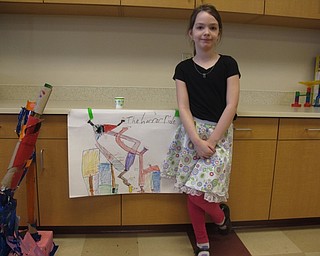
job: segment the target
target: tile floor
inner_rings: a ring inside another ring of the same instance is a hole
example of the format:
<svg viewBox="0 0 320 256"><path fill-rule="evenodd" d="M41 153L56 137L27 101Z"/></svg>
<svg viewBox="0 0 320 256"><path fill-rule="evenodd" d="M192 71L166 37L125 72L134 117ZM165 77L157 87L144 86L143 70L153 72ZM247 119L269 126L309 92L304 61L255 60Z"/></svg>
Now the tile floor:
<svg viewBox="0 0 320 256"><path fill-rule="evenodd" d="M68 235L54 234L54 242L60 247L54 256L104 256L108 255L117 256L124 256L128 255L135 256L192 256L193 254L191 245L187 233L152 233L143 233L141 234L114 234L92 235ZM252 256L320 256L320 226L307 226L309 227L289 228L284 228L237 230L236 232L238 236L250 252ZM213 255L216 256L224 256L222 255Z"/></svg>

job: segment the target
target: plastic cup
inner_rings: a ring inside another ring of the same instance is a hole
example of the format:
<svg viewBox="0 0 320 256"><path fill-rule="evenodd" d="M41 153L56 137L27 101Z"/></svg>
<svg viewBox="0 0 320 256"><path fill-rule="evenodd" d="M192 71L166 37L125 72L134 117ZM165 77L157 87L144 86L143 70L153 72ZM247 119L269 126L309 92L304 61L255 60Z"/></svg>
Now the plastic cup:
<svg viewBox="0 0 320 256"><path fill-rule="evenodd" d="M124 97L116 97L114 98L115 104L115 108L118 109L122 109L124 106Z"/></svg>

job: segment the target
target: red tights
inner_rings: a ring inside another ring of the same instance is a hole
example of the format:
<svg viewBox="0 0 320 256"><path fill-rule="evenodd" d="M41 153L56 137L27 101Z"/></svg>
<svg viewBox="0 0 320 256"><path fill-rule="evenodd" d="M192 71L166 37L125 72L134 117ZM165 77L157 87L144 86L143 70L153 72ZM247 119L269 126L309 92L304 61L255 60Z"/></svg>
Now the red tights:
<svg viewBox="0 0 320 256"><path fill-rule="evenodd" d="M220 207L220 203L209 202L204 199L204 195L196 196L188 195L188 206L189 216L191 220L196 239L197 243L205 243L209 242L208 235L206 229L205 222L206 224L205 215L206 213L210 216L212 221L217 224L223 223L225 217L223 212Z"/></svg>

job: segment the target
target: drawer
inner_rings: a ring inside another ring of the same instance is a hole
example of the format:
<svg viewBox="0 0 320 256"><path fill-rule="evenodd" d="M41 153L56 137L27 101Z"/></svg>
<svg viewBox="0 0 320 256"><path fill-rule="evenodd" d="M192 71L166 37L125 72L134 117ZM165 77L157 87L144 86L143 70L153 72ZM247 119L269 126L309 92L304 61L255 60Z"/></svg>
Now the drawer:
<svg viewBox="0 0 320 256"><path fill-rule="evenodd" d="M244 139L277 139L278 127L278 118L243 118L241 117L234 121L234 139L239 139L237 140Z"/></svg>
<svg viewBox="0 0 320 256"><path fill-rule="evenodd" d="M67 139L67 115L45 115L41 117L43 120L38 138L60 138ZM4 114L0 116L0 138L18 138L15 132L16 127L18 122L18 114Z"/></svg>
<svg viewBox="0 0 320 256"><path fill-rule="evenodd" d="M280 120L279 131L279 140L298 139L320 139L320 119L312 119L292 118L281 118Z"/></svg>
<svg viewBox="0 0 320 256"><path fill-rule="evenodd" d="M18 115L16 114L7 114L3 115L0 115L0 138L18 138L18 137L15 132L16 127L18 122Z"/></svg>
<svg viewBox="0 0 320 256"><path fill-rule="evenodd" d="M41 127L40 133L38 139L44 138L57 138L66 139L67 137L67 115L43 115L42 117L43 121Z"/></svg>

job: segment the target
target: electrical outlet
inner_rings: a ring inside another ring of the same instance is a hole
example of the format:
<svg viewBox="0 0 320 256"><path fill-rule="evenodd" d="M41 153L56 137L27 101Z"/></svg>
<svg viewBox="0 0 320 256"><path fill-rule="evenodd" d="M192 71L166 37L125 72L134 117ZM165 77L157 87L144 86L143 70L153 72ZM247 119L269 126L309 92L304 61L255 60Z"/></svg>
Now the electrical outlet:
<svg viewBox="0 0 320 256"><path fill-rule="evenodd" d="M185 60L193 57L194 56L190 53L182 53L182 60Z"/></svg>

